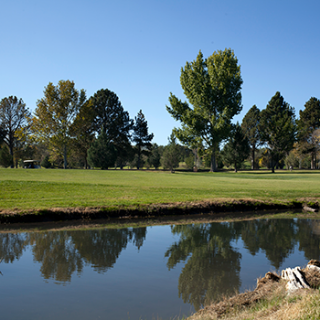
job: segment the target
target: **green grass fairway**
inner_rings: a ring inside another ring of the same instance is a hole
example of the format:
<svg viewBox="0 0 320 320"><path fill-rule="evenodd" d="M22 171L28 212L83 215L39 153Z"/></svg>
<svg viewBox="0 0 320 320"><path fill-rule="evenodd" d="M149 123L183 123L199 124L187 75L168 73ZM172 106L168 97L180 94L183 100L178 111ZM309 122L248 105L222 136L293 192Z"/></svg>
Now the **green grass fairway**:
<svg viewBox="0 0 320 320"><path fill-rule="evenodd" d="M287 172L283 171L273 174L267 171L255 172L241 172L236 174L232 172L210 173L171 173L159 171L158 172L115 170L58 170L6 169L0 169L0 209L46 209L61 207L94 207L105 206L109 207L161 203L185 202L209 200L242 199L270 200L275 202L297 200L304 198L316 199L320 198L320 173L308 171L297 172Z"/></svg>

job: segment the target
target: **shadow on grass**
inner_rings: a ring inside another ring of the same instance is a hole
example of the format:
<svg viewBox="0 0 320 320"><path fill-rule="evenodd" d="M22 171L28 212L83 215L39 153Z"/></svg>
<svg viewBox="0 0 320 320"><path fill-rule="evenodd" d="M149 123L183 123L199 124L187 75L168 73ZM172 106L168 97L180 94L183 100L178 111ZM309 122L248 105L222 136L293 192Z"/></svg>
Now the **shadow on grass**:
<svg viewBox="0 0 320 320"><path fill-rule="evenodd" d="M192 172L182 171L176 172L180 175L200 174L204 176L207 176L223 174L228 174L236 176L239 175L253 175L257 176L261 175L261 176L265 175L269 176L276 175L306 175L304 174L313 175L320 175L320 170L295 170L291 171L287 170L277 170L273 173L268 169L262 169L260 170L240 170L236 173L232 170L223 170L215 172Z"/></svg>
<svg viewBox="0 0 320 320"><path fill-rule="evenodd" d="M265 174L270 175L281 174L285 175L290 174L300 175L301 174L307 174L318 175L320 174L320 170L309 170L304 171L300 170L294 171L290 171L284 170L278 171L276 170L273 174L272 172L268 170L265 171L240 171L237 173L242 174L250 174L254 175Z"/></svg>

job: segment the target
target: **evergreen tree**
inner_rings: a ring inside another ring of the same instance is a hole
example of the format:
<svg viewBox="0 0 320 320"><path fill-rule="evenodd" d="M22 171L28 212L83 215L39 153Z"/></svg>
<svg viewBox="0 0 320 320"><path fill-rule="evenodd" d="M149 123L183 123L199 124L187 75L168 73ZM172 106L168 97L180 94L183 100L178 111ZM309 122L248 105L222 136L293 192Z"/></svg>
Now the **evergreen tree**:
<svg viewBox="0 0 320 320"><path fill-rule="evenodd" d="M231 137L224 147L222 153L223 161L228 165L233 165L236 173L239 167L240 168L241 164L248 156L250 152L250 148L248 139L246 138L240 125L237 123L234 127L231 133Z"/></svg>
<svg viewBox="0 0 320 320"><path fill-rule="evenodd" d="M94 94L90 99L95 113L94 122L95 131L99 134L102 129L106 134L108 141L114 145L117 153L117 157L121 158L122 163L127 156L127 150L130 144L130 130L132 130L133 124L133 120L129 118L129 113L124 110L118 97L115 93L107 89L101 89Z"/></svg>
<svg viewBox="0 0 320 320"><path fill-rule="evenodd" d="M293 147L295 140L296 130L294 109L286 102L279 92L277 92L271 99L265 109L261 111L261 117L259 127L259 131L261 135L261 141L267 143L269 152L271 157L271 165L272 171L274 174L274 166L279 162L280 158L284 153L288 153Z"/></svg>
<svg viewBox="0 0 320 320"><path fill-rule="evenodd" d="M51 163L49 159L49 157L47 154L43 160L40 165L45 168L51 168Z"/></svg>
<svg viewBox="0 0 320 320"><path fill-rule="evenodd" d="M137 153L138 157L137 166L138 171L140 167L141 155L143 154L147 155L150 153L152 146L151 142L154 136L153 133L149 134L148 131L147 120L146 122L145 117L141 109L138 114L135 118L135 122L133 128L133 132L132 139L136 146Z"/></svg>
<svg viewBox="0 0 320 320"><path fill-rule="evenodd" d="M304 153L309 153L311 156L311 169L315 169L316 165L316 154L318 143L315 135L315 131L320 128L320 100L312 97L305 104L305 109L299 112L301 119L297 120L298 128L298 136L300 147L304 148L303 149Z"/></svg>
<svg viewBox="0 0 320 320"><path fill-rule="evenodd" d="M152 143L152 149L148 159L149 165L155 168L156 169L158 169L161 163L160 160L161 160L161 156L160 152L159 147L155 142L153 145Z"/></svg>
<svg viewBox="0 0 320 320"><path fill-rule="evenodd" d="M164 169L170 169L171 172L174 172L174 168L178 167L179 165L180 154L179 147L176 143L176 139L173 133L172 133L168 139L169 143L165 148L162 157L162 165Z"/></svg>
<svg viewBox="0 0 320 320"><path fill-rule="evenodd" d="M105 131L101 130L97 140L93 142L91 146L88 151L88 160L90 165L94 167L99 167L102 169L108 169L108 167L114 166L117 156L117 151L112 141L109 140Z"/></svg>
<svg viewBox="0 0 320 320"><path fill-rule="evenodd" d="M124 166L129 163L132 162L135 156L135 152L133 147L132 146L128 140L127 142L122 144L122 148L117 152L116 166L119 167L121 168L119 169L123 169Z"/></svg>
<svg viewBox="0 0 320 320"><path fill-rule="evenodd" d="M8 147L5 144L0 150L0 165L6 168L12 165L13 161L13 158L9 151Z"/></svg>
<svg viewBox="0 0 320 320"><path fill-rule="evenodd" d="M251 148L252 166L252 170L254 170L256 166L255 163L255 153L257 148L260 143L260 133L258 127L259 129L260 115L260 111L255 104L247 113L243 119L241 126L243 130L244 134L248 140Z"/></svg>

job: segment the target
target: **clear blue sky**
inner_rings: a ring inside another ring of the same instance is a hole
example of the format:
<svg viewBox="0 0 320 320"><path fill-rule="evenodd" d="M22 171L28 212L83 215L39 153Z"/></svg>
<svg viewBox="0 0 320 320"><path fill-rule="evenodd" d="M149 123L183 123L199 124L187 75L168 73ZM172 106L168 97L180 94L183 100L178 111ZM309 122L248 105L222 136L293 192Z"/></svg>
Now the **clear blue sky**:
<svg viewBox="0 0 320 320"><path fill-rule="evenodd" d="M216 50L233 49L239 61L243 78L242 97L243 111L234 119L239 122L254 103L263 110L276 91L280 91L288 103L295 108L296 114L312 96L320 99L320 27L319 23L320 1L297 0L283 1L234 0L204 1L172 0L142 1L58 0L54 1L38 0L12 0L1 2L0 39L1 47L0 56L1 60L0 99L12 95L23 99L32 112L35 108L37 100L43 97L43 89L50 81L56 85L59 80L74 80L77 89L85 89L88 97L101 88L107 88L118 95L125 109L133 119L141 108L145 115L151 132L155 134L154 142L165 145L173 127L179 124L170 117L165 108L170 92L185 100L180 84L180 71L187 61L194 61L200 49L206 58Z"/></svg>

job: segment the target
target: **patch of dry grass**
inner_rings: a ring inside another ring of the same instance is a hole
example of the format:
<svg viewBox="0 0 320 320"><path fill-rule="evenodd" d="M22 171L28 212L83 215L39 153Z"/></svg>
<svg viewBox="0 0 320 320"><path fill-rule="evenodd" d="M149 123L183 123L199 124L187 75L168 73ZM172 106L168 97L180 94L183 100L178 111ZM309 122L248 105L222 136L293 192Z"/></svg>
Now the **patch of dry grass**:
<svg viewBox="0 0 320 320"><path fill-rule="evenodd" d="M187 319L189 320L210 320L214 319L233 320L247 320L251 319L274 320L293 320L300 319L304 320L311 319L320 319L320 293L319 289L301 289L292 294L288 295L285 288L286 280L275 281L271 281L265 278L258 280L258 287L253 291L240 294L207 307Z"/></svg>

